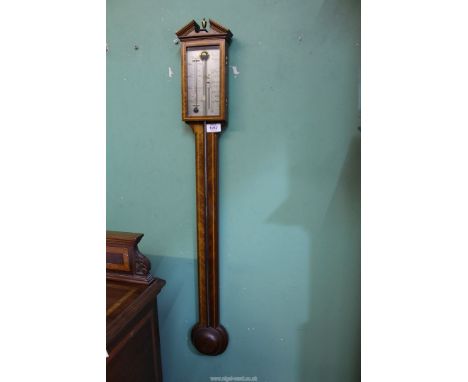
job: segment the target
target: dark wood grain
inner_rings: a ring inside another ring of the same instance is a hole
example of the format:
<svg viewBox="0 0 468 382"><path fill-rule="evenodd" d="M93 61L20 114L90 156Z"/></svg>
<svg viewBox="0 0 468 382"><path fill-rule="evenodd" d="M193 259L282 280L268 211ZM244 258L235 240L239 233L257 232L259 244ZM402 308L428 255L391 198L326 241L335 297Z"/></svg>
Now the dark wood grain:
<svg viewBox="0 0 468 382"><path fill-rule="evenodd" d="M141 233L135 233L111 231L106 231L106 263L107 279L118 280L140 283L148 285L154 281L153 277L150 272L151 265L148 259L139 251L138 244L144 235Z"/></svg>
<svg viewBox="0 0 468 382"><path fill-rule="evenodd" d="M207 221L207 258L208 289L209 293L207 297L209 302L209 321L211 326L216 327L219 325L219 285L218 259L218 134L209 132L206 136L207 187L206 194L207 209L206 207Z"/></svg>
<svg viewBox="0 0 468 382"><path fill-rule="evenodd" d="M204 125L195 123L191 125L195 138L196 196L197 248L198 278L198 288L199 324L203 326L208 326L208 320L207 293L206 274L205 270L207 265L206 258L206 247L207 243L205 239L206 235L206 208L205 185L206 180L205 175L205 142Z"/></svg>
<svg viewBox="0 0 468 382"><path fill-rule="evenodd" d="M192 342L200 353L214 356L224 352L228 344L228 334L225 328L220 324L219 299L219 275L218 250L218 133L206 133L204 124L190 124L195 135L197 214L197 243L198 277L199 321L193 327L191 335Z"/></svg>
<svg viewBox="0 0 468 382"><path fill-rule="evenodd" d="M115 278L115 270L106 266L106 347L108 354L107 363L107 382L162 382L162 374L157 307L157 296L166 282L157 278L149 278L145 275L144 282L134 266L126 275L125 279ZM110 248L117 253L124 253L123 248L134 256L138 255L132 250L144 234L122 233L107 231L107 252ZM139 252L138 256L143 257L147 262L147 268L150 268L149 260ZM136 258L130 260L133 266Z"/></svg>
<svg viewBox="0 0 468 382"><path fill-rule="evenodd" d="M109 351L115 343L115 339L120 336L120 332L130 325L141 312L145 308L155 303L157 295L165 284L165 280L156 279L153 283L147 286L125 282L118 282L111 280L107 280L107 305L106 318L107 322L106 335L107 347ZM118 309L113 309L120 299L121 300ZM131 294L128 298L124 298L129 291Z"/></svg>

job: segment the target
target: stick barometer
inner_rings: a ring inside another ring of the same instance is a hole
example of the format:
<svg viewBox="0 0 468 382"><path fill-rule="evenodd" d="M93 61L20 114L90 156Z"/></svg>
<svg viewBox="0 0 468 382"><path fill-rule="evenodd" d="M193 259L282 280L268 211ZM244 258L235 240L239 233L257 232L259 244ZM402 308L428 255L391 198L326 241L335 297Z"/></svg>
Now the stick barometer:
<svg viewBox="0 0 468 382"><path fill-rule="evenodd" d="M191 335L192 342L199 352L209 355L217 355L223 353L228 343L228 334L225 328L220 324L219 309L218 235L218 137L227 120L227 74L228 54L227 49L233 34L229 30L212 20L208 20L211 28L207 30L207 22L203 20L200 27L194 20L175 33L181 42L182 84L182 119L189 124L195 136L196 190L198 285L199 320L193 327Z"/></svg>

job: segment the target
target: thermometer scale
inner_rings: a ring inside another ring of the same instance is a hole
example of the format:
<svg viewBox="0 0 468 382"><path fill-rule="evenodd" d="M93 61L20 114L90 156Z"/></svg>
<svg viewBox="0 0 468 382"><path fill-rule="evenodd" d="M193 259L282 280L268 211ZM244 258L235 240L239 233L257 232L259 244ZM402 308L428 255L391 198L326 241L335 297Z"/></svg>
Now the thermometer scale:
<svg viewBox="0 0 468 382"><path fill-rule="evenodd" d="M187 49L187 111L189 116L205 115L208 116L217 116L220 110L219 105L220 100L219 87L219 50L215 47L206 47L198 48L195 47Z"/></svg>

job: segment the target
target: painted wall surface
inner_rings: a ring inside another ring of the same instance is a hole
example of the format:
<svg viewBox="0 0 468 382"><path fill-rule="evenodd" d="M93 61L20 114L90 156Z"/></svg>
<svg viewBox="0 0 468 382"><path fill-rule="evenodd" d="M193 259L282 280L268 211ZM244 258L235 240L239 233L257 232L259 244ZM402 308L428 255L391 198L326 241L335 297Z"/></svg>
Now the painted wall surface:
<svg viewBox="0 0 468 382"><path fill-rule="evenodd" d="M168 281L158 300L165 382L202 382L216 376L256 376L261 382L347 382L360 380L360 188L359 73L360 3L356 0L198 0L107 0L107 229L146 233L140 247L153 263L153 274ZM229 74L230 122L220 141L220 223L221 321L230 333L230 343L226 352L218 357L201 356L190 346L189 333L197 318L195 258L196 254L194 160L194 139L190 128L181 121L180 56L174 33L191 19L212 18L232 30L234 37L230 50L230 64L237 67L239 75Z"/></svg>

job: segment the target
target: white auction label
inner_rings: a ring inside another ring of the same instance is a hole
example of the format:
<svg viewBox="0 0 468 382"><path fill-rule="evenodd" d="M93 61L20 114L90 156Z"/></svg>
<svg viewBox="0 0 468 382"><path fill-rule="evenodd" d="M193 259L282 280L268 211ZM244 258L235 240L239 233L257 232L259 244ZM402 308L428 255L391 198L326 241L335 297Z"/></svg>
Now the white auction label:
<svg viewBox="0 0 468 382"><path fill-rule="evenodd" d="M221 132L221 123L210 123L212 124L207 123L206 126L206 130L208 133Z"/></svg>

